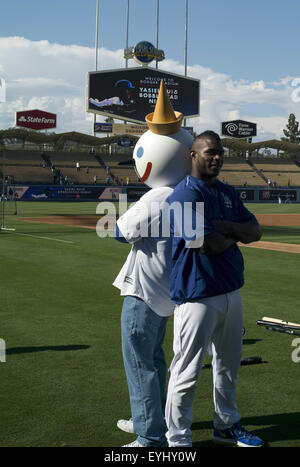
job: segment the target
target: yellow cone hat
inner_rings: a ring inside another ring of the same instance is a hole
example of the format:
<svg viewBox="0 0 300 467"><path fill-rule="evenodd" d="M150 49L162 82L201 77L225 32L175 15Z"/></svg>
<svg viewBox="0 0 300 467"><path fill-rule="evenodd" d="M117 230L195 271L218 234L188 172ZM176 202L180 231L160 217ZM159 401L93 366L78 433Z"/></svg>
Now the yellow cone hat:
<svg viewBox="0 0 300 467"><path fill-rule="evenodd" d="M180 128L182 123L183 115L182 113L174 111L171 103L163 80L161 80L159 92L154 112L146 115L145 119L148 126L151 131L156 134L165 135L176 133Z"/></svg>

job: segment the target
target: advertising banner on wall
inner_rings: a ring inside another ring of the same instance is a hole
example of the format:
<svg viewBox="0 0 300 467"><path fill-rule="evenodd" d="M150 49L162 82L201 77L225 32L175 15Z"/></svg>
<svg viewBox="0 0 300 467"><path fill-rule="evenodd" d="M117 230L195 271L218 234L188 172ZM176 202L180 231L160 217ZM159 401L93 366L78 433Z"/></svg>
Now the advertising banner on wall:
<svg viewBox="0 0 300 467"><path fill-rule="evenodd" d="M112 133L113 123L107 123L97 122L95 123L94 124L94 132L97 133Z"/></svg>
<svg viewBox="0 0 300 467"><path fill-rule="evenodd" d="M43 130L47 129L56 128L57 122L57 118L56 114L51 113L40 110L34 109L36 110L32 110L20 111L16 112L16 120L15 124L19 127L23 127L35 130Z"/></svg>
<svg viewBox="0 0 300 467"><path fill-rule="evenodd" d="M264 201L274 201L278 202L278 200L279 196L282 202L282 203L292 201L290 202L295 202L297 199L297 191L295 190L286 190L282 189L282 190L278 189L274 190L274 189L270 190L266 189L264 190L259 190L259 200Z"/></svg>
<svg viewBox="0 0 300 467"><path fill-rule="evenodd" d="M173 107L175 111L182 112L185 118L199 116L200 94L200 81L196 79L174 74L160 70L148 67L140 67L138 68L129 68L113 70L90 72L87 75L86 106L87 112L109 116L123 120L135 122L145 122L145 116L154 111L161 80L164 80L165 85Z"/></svg>
<svg viewBox="0 0 300 467"><path fill-rule="evenodd" d="M120 195L122 192L122 188L120 187L87 186L69 186L47 185L34 185L30 186L15 186L14 190L17 194L18 200L44 201L59 200L105 200L118 200Z"/></svg>
<svg viewBox="0 0 300 467"><path fill-rule="evenodd" d="M257 135L257 127L256 123L249 122L241 120L235 120L233 121L221 122L221 133L223 136L227 136L240 139L247 138L251 138Z"/></svg>
<svg viewBox="0 0 300 467"><path fill-rule="evenodd" d="M106 123L96 122L94 125L94 132L99 133L111 133L115 135L134 135L138 136L144 134L148 129L147 125L137 124L129 124L121 123L123 124L113 123Z"/></svg>
<svg viewBox="0 0 300 467"><path fill-rule="evenodd" d="M243 202L246 201L253 201L254 199L254 195L255 191L252 189L246 189L248 190L242 189L238 189L237 187L236 191L238 191L240 196L240 198Z"/></svg>
<svg viewBox="0 0 300 467"><path fill-rule="evenodd" d="M119 138L117 142L117 145L121 147L126 148L134 146L134 140L126 137L122 137L124 138Z"/></svg>
<svg viewBox="0 0 300 467"><path fill-rule="evenodd" d="M147 125L137 124L120 124L114 123L113 126L112 130L114 134L121 135L134 135L138 136L143 134L149 129Z"/></svg>
<svg viewBox="0 0 300 467"><path fill-rule="evenodd" d="M140 199L150 188L144 185L132 186L75 185L68 186L52 185L15 185L13 188L17 200L28 201L68 201L72 200L83 201L93 200L106 201L118 201L121 194L126 194L128 202L134 202ZM280 203L299 202L300 198L300 189L252 189L236 188L240 195L242 202L271 202L278 203L280 198Z"/></svg>
<svg viewBox="0 0 300 467"><path fill-rule="evenodd" d="M126 192L127 194L127 200L130 202L136 201L140 199L146 192L150 190L150 188L146 186L142 187L127 188Z"/></svg>
<svg viewBox="0 0 300 467"><path fill-rule="evenodd" d="M127 195L127 199L130 203L136 201L150 189L149 187L145 186L129 187L125 186L121 187L111 186L74 185L70 186L50 185L35 185L21 186L15 185L14 190L17 194L17 199L24 201L61 201L74 200L83 201L94 200L105 201L118 201L119 197L122 193Z"/></svg>

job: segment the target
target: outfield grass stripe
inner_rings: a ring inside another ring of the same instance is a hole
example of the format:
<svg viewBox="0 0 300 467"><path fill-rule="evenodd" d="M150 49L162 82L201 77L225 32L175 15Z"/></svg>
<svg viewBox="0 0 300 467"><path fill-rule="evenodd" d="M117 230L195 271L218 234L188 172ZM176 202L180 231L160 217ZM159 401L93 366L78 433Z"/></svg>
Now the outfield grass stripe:
<svg viewBox="0 0 300 467"><path fill-rule="evenodd" d="M74 244L74 242L72 241L65 240L53 238L49 237L39 236L28 234L23 233L11 232L15 234L15 235L24 236L41 239L43 239L47 240L60 242L70 244Z"/></svg>

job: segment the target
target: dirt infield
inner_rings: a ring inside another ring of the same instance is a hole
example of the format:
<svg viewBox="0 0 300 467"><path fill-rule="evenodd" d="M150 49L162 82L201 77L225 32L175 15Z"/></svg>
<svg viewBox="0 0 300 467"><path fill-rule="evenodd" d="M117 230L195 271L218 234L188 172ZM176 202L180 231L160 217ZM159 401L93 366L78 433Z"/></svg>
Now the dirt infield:
<svg viewBox="0 0 300 467"><path fill-rule="evenodd" d="M20 218L24 221L69 226L91 229L95 229L100 216L94 215L77 215L72 216L70 215L66 216L62 215L62 216L37 217L31 218ZM255 215L262 226L300 226L300 214L265 214L259 215ZM300 254L300 245L283 243L259 241L249 245L241 245L251 248L257 248L278 251L296 253Z"/></svg>
<svg viewBox="0 0 300 467"><path fill-rule="evenodd" d="M300 228L300 214L257 214L256 217L259 223L263 226L299 226Z"/></svg>
<svg viewBox="0 0 300 467"><path fill-rule="evenodd" d="M277 251L300 254L300 245L295 244L281 243L273 242L259 241L248 245L243 244L239 244L239 246L250 248L255 248L268 250Z"/></svg>
<svg viewBox="0 0 300 467"><path fill-rule="evenodd" d="M28 218L23 218L19 220L30 222L42 223L59 225L68 226L79 227L91 229L95 229L98 219L99 221L100 216L94 215L69 215L65 216L65 215L59 216L38 217Z"/></svg>

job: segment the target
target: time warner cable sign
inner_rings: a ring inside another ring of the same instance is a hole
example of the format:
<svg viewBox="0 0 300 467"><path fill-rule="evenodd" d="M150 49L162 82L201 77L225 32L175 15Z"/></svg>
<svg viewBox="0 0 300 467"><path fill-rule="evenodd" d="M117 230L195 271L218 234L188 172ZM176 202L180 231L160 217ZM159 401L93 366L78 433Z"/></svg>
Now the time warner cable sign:
<svg viewBox="0 0 300 467"><path fill-rule="evenodd" d="M199 116L200 86L200 80L170 73L152 68L148 67L134 67L122 69L91 72L87 73L86 107L87 112L108 116L123 120L139 123L144 123L146 115L154 111L160 85L160 80L164 81L170 100L175 111L182 112L186 118Z"/></svg>
<svg viewBox="0 0 300 467"><path fill-rule="evenodd" d="M221 125L221 133L223 136L227 136L237 138L250 138L256 136L257 132L257 127L256 123L253 123L241 120L233 120L235 121L222 122Z"/></svg>

